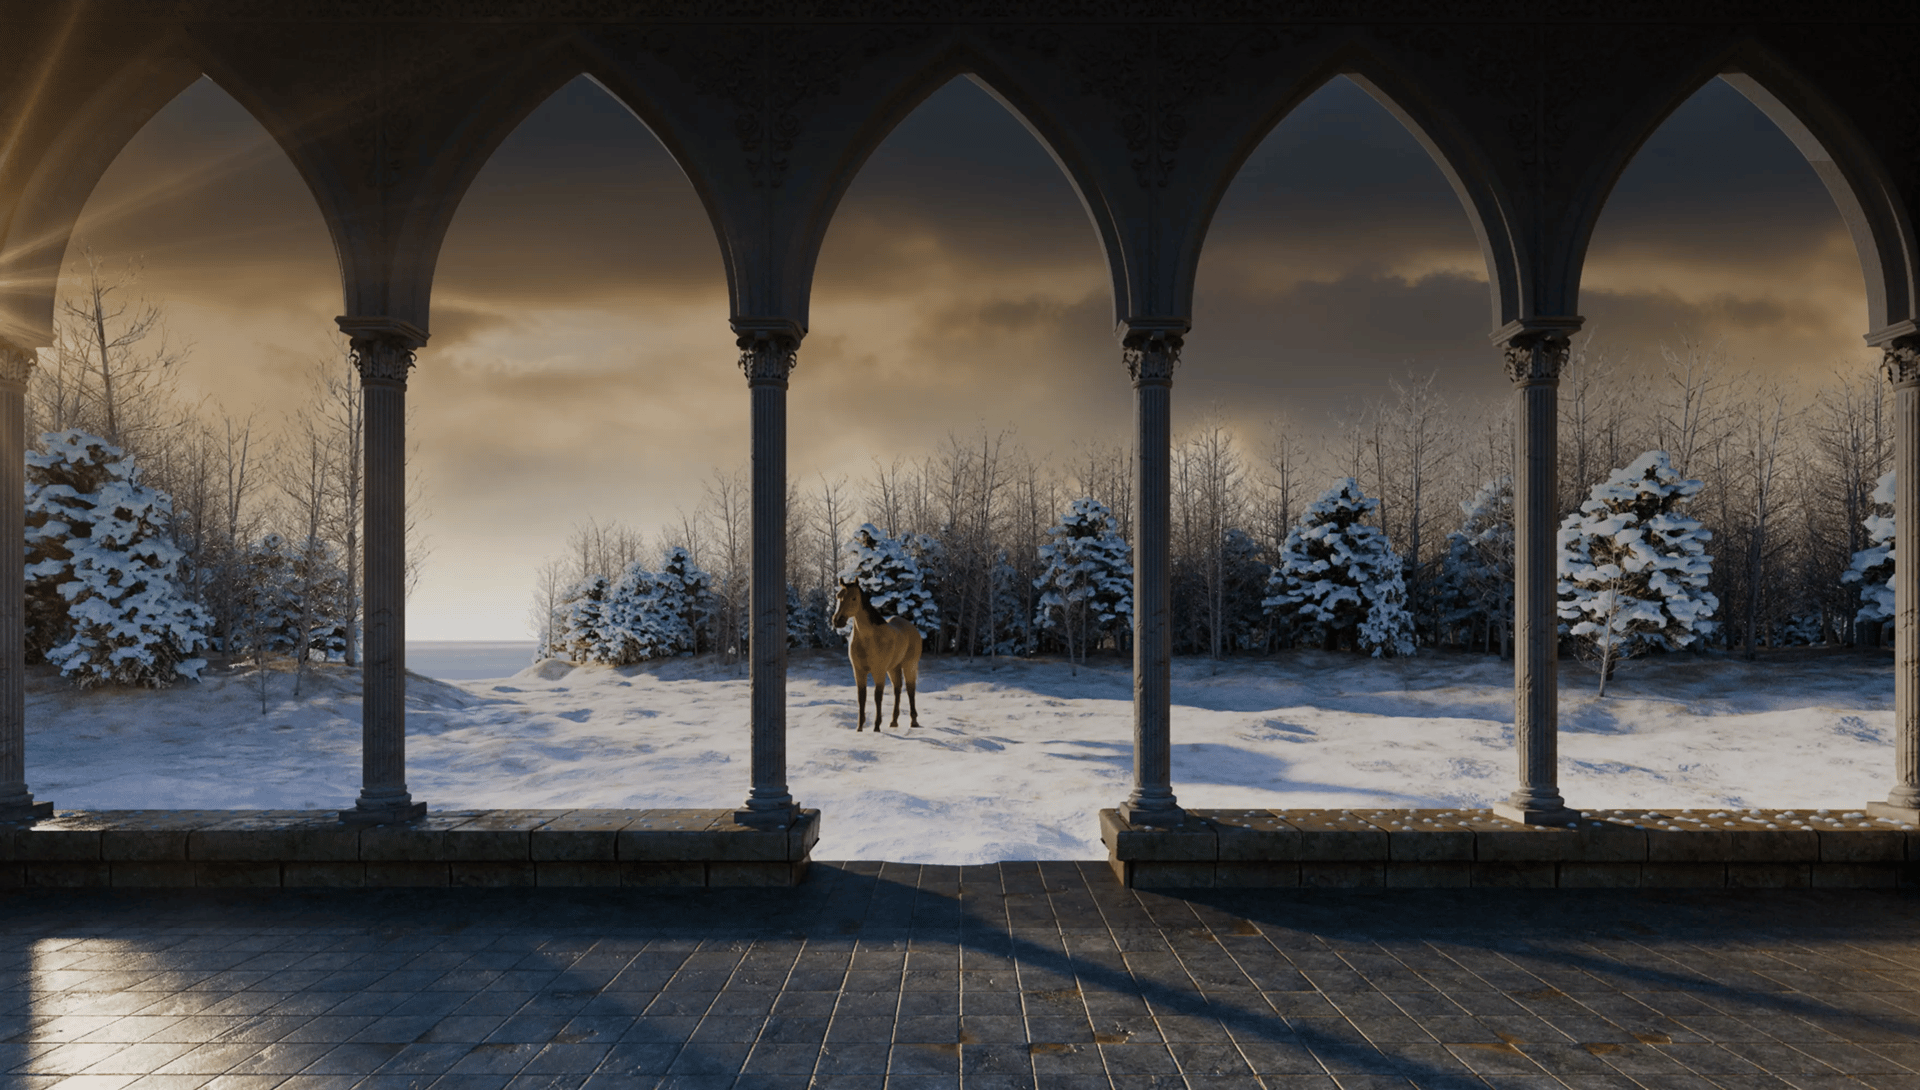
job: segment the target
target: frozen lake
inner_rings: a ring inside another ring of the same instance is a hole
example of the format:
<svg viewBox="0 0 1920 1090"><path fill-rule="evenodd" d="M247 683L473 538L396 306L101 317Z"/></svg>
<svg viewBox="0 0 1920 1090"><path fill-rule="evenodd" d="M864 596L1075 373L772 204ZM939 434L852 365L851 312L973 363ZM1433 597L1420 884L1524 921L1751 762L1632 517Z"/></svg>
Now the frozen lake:
<svg viewBox="0 0 1920 1090"><path fill-rule="evenodd" d="M537 645L534 641L409 641L406 645L406 666L415 673L441 680L471 680L509 677L531 665Z"/></svg>

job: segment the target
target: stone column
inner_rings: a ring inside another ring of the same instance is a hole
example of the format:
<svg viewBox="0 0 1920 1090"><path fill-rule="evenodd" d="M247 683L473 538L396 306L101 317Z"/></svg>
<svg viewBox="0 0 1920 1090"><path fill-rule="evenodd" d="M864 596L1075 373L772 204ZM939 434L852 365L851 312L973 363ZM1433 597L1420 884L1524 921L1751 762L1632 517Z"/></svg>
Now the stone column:
<svg viewBox="0 0 1920 1090"><path fill-rule="evenodd" d="M1515 734L1520 786L1493 810L1502 817L1529 824L1564 824L1577 821L1580 815L1566 806L1557 786L1557 658L1558 644L1556 535L1558 519L1557 486L1557 394L1559 377L1569 352L1569 335L1580 327L1580 318L1540 318L1510 323L1492 336L1502 348L1509 377L1515 384L1514 508L1515 570Z"/></svg>
<svg viewBox="0 0 1920 1090"><path fill-rule="evenodd" d="M795 804L786 781L786 678L787 674L786 575L786 402L788 382L803 331L791 322L734 322L741 367L748 380L750 396L751 489L750 680L751 791L735 819L741 824L784 829L793 819Z"/></svg>
<svg viewBox="0 0 1920 1090"><path fill-rule="evenodd" d="M1886 801L1868 804L1867 811L1874 816L1920 823L1920 564L1912 561L1920 535L1920 335L1908 334L1883 344L1885 372L1895 391L1895 691L1895 781Z"/></svg>
<svg viewBox="0 0 1920 1090"><path fill-rule="evenodd" d="M0 459L5 462L0 474L0 496L4 496L4 517L0 517L0 541L11 543L0 549L0 821L28 821L51 816L52 802L35 802L25 782L24 637L24 467L26 445L24 401L26 385L36 361L36 351L0 339Z"/></svg>
<svg viewBox="0 0 1920 1090"><path fill-rule="evenodd" d="M405 561L406 557L405 396L408 371L414 364L414 351L426 342L426 334L407 323L393 319L341 317L337 323L350 338L352 358L361 378L365 480L364 494L363 787L354 808L341 812L343 822L387 823L411 820L425 814L426 804L412 800L405 781Z"/></svg>
<svg viewBox="0 0 1920 1090"><path fill-rule="evenodd" d="M1187 327L1184 323L1155 324L1128 322L1122 339L1123 357L1134 385L1136 412L1134 484L1134 787L1118 811L1130 824L1164 826L1181 824L1186 818L1171 789L1170 745L1171 659L1169 562L1170 542L1170 388Z"/></svg>

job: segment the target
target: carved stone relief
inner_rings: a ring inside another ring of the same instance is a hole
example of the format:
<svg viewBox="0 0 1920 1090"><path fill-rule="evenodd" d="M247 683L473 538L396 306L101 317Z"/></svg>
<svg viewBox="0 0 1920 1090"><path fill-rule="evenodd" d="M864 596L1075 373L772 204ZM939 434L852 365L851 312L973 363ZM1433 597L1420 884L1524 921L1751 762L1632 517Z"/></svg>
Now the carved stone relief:
<svg viewBox="0 0 1920 1090"><path fill-rule="evenodd" d="M809 104L840 92L844 76L884 53L930 38L939 31L932 26L890 25L863 27L775 27L749 25L696 27L605 27L586 32L613 56L635 64L661 63L705 96L724 101L733 114L732 127L748 182L754 188L782 187L795 141L804 129Z"/></svg>

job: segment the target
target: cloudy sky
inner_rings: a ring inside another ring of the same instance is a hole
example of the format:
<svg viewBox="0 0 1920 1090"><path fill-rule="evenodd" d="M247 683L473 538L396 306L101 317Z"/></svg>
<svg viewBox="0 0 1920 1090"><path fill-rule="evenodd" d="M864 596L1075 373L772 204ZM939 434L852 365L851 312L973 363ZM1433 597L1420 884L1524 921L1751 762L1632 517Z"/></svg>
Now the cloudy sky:
<svg viewBox="0 0 1920 1090"><path fill-rule="evenodd" d="M534 568L559 552L572 524L592 516L653 528L700 503L702 479L745 463L748 392L734 362L722 268L707 221L689 185L648 130L589 80L565 86L517 130L482 173L454 221L438 266L431 340L409 387L432 553L408 612L414 639L523 639ZM1077 442L1127 437L1132 399L1111 331L1112 303L1094 232L1063 176L1023 127L975 85L959 79L930 98L882 146L845 198L827 238L790 403L792 472L860 477L875 461L925 453L949 431L1011 428L1029 454L1067 458ZM1315 431L1408 371L1429 372L1463 405L1507 388L1488 344L1485 272L1467 220L1443 177L1407 132L1355 85L1336 78L1279 126L1245 167L1215 220L1198 281L1194 328L1176 384L1176 427L1212 410L1252 438L1275 416ZM1755 375L1810 375L1864 359L1865 298L1850 241L1824 188L1787 140L1735 91L1714 80L1658 131L1621 181L1595 236L1580 309L1613 352L1653 360L1662 341L1703 340ZM166 308L171 334L195 346L180 375L187 390L271 422L293 408L314 360L339 360L332 319L341 309L336 266L318 211L290 164L240 106L205 79L179 96L127 147L90 200L79 234L101 255L144 259L140 291Z"/></svg>

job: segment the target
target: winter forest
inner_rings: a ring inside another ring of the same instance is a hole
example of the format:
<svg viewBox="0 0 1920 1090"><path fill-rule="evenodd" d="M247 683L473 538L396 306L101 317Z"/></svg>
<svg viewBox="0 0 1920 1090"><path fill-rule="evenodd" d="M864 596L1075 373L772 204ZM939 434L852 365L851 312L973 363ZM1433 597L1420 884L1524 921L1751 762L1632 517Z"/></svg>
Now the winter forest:
<svg viewBox="0 0 1920 1090"><path fill-rule="evenodd" d="M29 655L85 682L159 684L195 674L206 658L356 662L361 469L357 390L344 358L314 360L304 407L282 421L237 416L177 394L178 365L190 349L168 342L161 309L140 300L130 269L113 270L88 255L78 289L63 299L59 337L29 386L28 547ZM1806 375L1798 386L1755 383L1711 347L1681 340L1640 361L1589 333L1578 340L1561 387L1560 613L1569 648L1609 675L1614 661L1648 652L1884 643L1892 610L1891 430L1885 382L1867 367ZM1416 367L1380 397L1319 428L1278 420L1251 437L1211 413L1175 441L1173 611L1176 654L1224 659L1303 646L1398 657L1436 646L1507 655L1512 599L1511 436L1506 402L1452 402ZM1078 445L1065 457L1034 455L1008 430L949 434L935 449L875 464L865 481L817 474L789 485L787 626L792 647L841 647L827 620L837 580L859 577L884 613L909 617L933 654L1091 657L1126 653L1131 626L1130 451L1120 446ZM566 551L541 569L529 620L541 655L618 665L710 651L736 663L745 649L749 524L743 474L717 471L698 508L649 533L614 517L577 524Z"/></svg>
<svg viewBox="0 0 1920 1090"><path fill-rule="evenodd" d="M83 685L109 683L157 686L197 676L208 660L294 663L296 695L305 665L316 660L358 663L362 487L360 400L352 368L343 356L313 361L301 409L282 420L233 415L217 403L183 398L178 378L192 347L169 339L162 308L140 297L136 265L111 266L87 252L77 270L77 288L62 296L55 345L43 353L27 390L27 661L49 662ZM417 540L409 552L410 575L419 564Z"/></svg>
<svg viewBox="0 0 1920 1090"><path fill-rule="evenodd" d="M1605 681L1616 661L1639 654L1713 648L1753 657L1761 647L1882 644L1891 615L1891 426L1885 381L1869 367L1808 373L1798 385L1758 384L1710 346L1682 340L1638 361L1589 333L1577 339L1560 391L1560 614L1569 652L1592 661ZM1322 429L1283 419L1248 437L1212 413L1177 439L1173 465L1173 651L1220 660L1302 646L1397 657L1440 646L1507 656L1512 605L1512 437L1507 402L1456 403L1415 367L1384 394ZM1065 458L1035 457L1010 430L950 434L935 449L880 462L863 481L822 475L789 484L788 636L791 647L840 647L826 620L837 579L860 578L884 613L911 618L932 654L1065 656L1071 661L1127 652L1131 624L1129 449L1082 445ZM741 472L715 472L699 508L650 533L614 519L577 524L566 553L542 568L530 620L544 655L617 664L708 650L738 659L746 634L747 494Z"/></svg>

